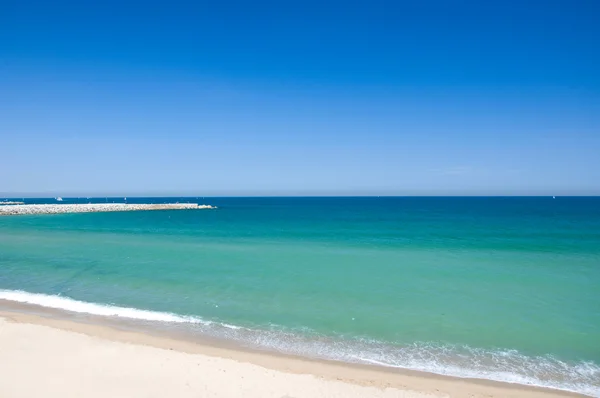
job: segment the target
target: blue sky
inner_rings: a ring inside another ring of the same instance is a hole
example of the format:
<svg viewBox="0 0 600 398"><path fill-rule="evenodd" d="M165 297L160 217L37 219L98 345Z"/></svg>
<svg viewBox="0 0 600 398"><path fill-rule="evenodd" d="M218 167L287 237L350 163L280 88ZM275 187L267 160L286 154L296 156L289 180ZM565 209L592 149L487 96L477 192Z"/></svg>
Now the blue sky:
<svg viewBox="0 0 600 398"><path fill-rule="evenodd" d="M600 23L600 1L399 1L143 2L121 1L85 2L0 1L0 194L123 195L441 195L600 194Z"/></svg>

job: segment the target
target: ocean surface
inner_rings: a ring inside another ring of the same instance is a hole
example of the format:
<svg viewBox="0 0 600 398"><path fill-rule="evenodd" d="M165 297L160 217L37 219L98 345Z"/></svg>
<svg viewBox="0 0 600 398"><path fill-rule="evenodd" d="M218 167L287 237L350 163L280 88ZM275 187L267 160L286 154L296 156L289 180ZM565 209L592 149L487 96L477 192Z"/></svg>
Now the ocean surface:
<svg viewBox="0 0 600 398"><path fill-rule="evenodd" d="M224 338L242 345L313 357L412 369L464 377L472 377L551 387L600 396L600 198L584 197L429 198L413 197L361 197L353 198L127 198L128 203L194 202L219 206L217 210L187 210L0 217L0 298L79 312L155 322L207 336ZM65 198L62 203L123 202L124 198ZM53 199L24 199L28 203L58 203Z"/></svg>

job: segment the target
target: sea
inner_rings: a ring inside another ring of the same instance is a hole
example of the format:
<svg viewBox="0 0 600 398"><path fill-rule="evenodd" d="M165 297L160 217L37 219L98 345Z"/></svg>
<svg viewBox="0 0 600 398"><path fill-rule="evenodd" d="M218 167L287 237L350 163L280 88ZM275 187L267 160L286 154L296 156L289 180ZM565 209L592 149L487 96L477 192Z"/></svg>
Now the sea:
<svg viewBox="0 0 600 398"><path fill-rule="evenodd" d="M218 206L216 210L180 210L9 216L0 216L0 299L63 310L178 328L197 336L222 339L240 346L309 357L548 387L600 397L600 197L279 197L83 198L9 199L35 203L197 203Z"/></svg>

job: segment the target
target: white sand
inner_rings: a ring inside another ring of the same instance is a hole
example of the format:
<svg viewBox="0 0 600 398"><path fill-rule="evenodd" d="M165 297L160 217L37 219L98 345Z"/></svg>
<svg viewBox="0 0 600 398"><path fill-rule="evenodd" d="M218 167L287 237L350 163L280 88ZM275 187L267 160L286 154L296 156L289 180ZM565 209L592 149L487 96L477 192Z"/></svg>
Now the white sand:
<svg viewBox="0 0 600 398"><path fill-rule="evenodd" d="M265 366L251 362L252 355L240 356L240 360L212 355L179 351L184 345L168 339L115 330L102 326L76 324L36 317L2 313L6 318L0 318L0 398L33 397L65 398L69 397L106 398L131 397L242 397L254 398L355 397L393 397L414 398L437 397L555 397L572 395L546 390L519 388L511 386L477 384L466 380L444 380L433 378L396 375L356 369L345 370L344 366L275 357L271 365ZM83 333L64 329L70 327L79 328ZM146 345L159 343L166 348ZM31 321L53 325L25 323ZM298 363L303 363L304 369L297 367Z"/></svg>

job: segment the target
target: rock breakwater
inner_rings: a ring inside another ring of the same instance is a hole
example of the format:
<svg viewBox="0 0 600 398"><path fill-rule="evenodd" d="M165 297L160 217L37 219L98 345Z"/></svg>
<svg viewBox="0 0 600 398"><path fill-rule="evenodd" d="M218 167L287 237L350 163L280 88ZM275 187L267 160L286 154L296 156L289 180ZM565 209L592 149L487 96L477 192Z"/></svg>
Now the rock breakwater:
<svg viewBox="0 0 600 398"><path fill-rule="evenodd" d="M215 209L216 207L208 205L201 205L194 203L151 204L136 204L114 203L104 203L100 204L58 204L4 205L0 204L0 215L16 215L49 214L76 213L101 212L136 211L161 210L178 210Z"/></svg>

